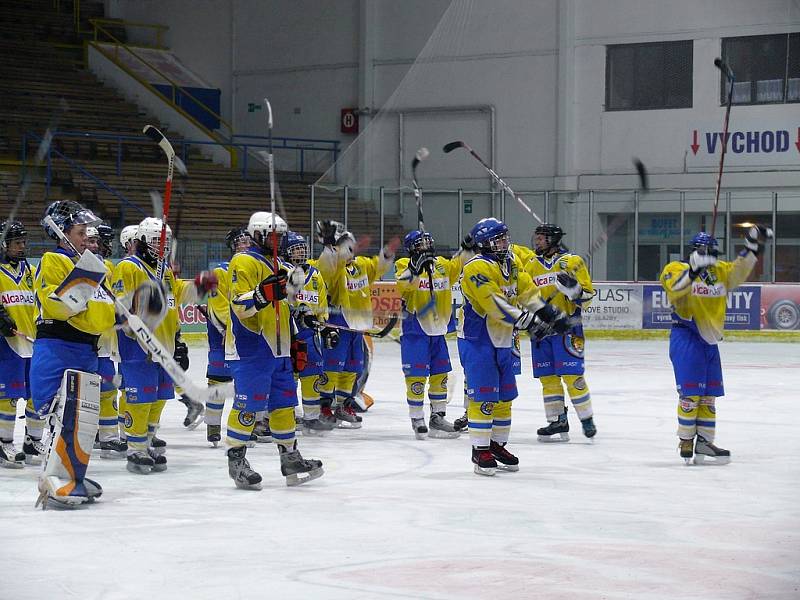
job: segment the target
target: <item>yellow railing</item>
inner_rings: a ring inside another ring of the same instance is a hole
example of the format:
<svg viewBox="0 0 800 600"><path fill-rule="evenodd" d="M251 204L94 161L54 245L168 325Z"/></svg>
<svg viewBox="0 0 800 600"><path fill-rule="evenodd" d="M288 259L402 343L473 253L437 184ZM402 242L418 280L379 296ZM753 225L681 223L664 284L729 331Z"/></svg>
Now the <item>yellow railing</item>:
<svg viewBox="0 0 800 600"><path fill-rule="evenodd" d="M141 45L147 47L158 49L166 49L164 42L164 34L169 28L167 25L144 23L129 21L118 19L96 18L88 20L93 28L94 41L98 42L103 41L98 38L99 33L106 33L103 25L117 25L123 27L127 27L145 29L153 31L155 36L155 45L151 46Z"/></svg>

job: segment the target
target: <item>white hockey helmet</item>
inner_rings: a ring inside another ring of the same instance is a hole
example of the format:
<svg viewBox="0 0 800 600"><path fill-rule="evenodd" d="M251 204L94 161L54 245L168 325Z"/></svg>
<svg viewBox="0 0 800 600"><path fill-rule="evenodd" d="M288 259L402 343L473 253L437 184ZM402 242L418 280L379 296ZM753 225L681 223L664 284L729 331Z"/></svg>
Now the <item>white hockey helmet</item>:
<svg viewBox="0 0 800 600"><path fill-rule="evenodd" d="M98 230L96 226L91 225L87 227L86 232L87 238L99 238L99 234Z"/></svg>
<svg viewBox="0 0 800 600"><path fill-rule="evenodd" d="M128 244L135 238L138 229L138 225L128 225L123 228L120 233L119 240L122 247L126 249L128 248Z"/></svg>
<svg viewBox="0 0 800 600"><path fill-rule="evenodd" d="M136 231L135 238L145 243L153 256L158 256L159 245L162 227L162 220L154 217L147 217L140 222ZM165 250L164 250L166 256L169 252L172 240L172 235L171 228L167 224L166 231Z"/></svg>
<svg viewBox="0 0 800 600"><path fill-rule="evenodd" d="M278 215L270 212L260 211L252 214L248 222L247 231L251 238L257 243L263 247L268 244L268 236L273 232L273 219L278 239L278 244L280 245L281 240L288 230L288 226L285 220ZM255 234L259 234L258 238Z"/></svg>

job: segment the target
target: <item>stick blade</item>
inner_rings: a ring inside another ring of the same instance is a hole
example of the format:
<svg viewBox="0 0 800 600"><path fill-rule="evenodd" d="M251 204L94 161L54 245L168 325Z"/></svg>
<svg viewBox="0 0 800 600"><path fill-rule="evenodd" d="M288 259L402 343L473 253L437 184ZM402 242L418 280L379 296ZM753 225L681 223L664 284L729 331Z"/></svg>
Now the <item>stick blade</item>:
<svg viewBox="0 0 800 600"><path fill-rule="evenodd" d="M447 143L443 148L444 153L449 153L458 148L464 147L464 143L461 141L452 141L454 142Z"/></svg>
<svg viewBox="0 0 800 600"><path fill-rule="evenodd" d="M160 144L165 137L161 131L154 126L148 124L142 130L144 134L156 143Z"/></svg>
<svg viewBox="0 0 800 600"><path fill-rule="evenodd" d="M714 65L723 72L728 79L733 80L734 76L733 72L729 65L720 58L719 57L714 59Z"/></svg>
<svg viewBox="0 0 800 600"><path fill-rule="evenodd" d="M645 191L649 190L649 186L648 175L646 168L642 161L637 158L633 158L633 163L637 171L638 176L640 184L640 188Z"/></svg>
<svg viewBox="0 0 800 600"><path fill-rule="evenodd" d="M272 129L273 125L273 116L272 112L271 105L268 99L265 97L263 100L267 110L268 116L268 126L270 130Z"/></svg>

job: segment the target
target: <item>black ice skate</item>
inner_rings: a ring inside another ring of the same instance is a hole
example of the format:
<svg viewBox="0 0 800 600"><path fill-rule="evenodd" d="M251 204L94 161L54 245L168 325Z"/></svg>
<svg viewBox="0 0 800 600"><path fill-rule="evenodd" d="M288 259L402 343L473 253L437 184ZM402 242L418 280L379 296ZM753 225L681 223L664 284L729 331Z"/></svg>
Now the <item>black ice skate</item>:
<svg viewBox="0 0 800 600"><path fill-rule="evenodd" d="M336 419L332 410L330 406L322 406L321 409L319 418L324 424L328 424L332 426L332 429L336 427Z"/></svg>
<svg viewBox="0 0 800 600"><path fill-rule="evenodd" d="M558 416L558 420L550 423L546 426L537 430L538 441L543 442L569 442L569 425L566 411ZM557 435L560 437L553 437Z"/></svg>
<svg viewBox="0 0 800 600"><path fill-rule="evenodd" d="M234 481L237 488L249 490L260 490L261 486L262 478L260 474L251 469L250 465L245 457L247 448L244 445L239 447L231 448L227 451L229 474Z"/></svg>
<svg viewBox="0 0 800 600"><path fill-rule="evenodd" d="M327 421L323 421L319 418L309 419L301 419L301 429L305 435L317 436L321 436L328 432L333 430L335 426L334 424Z"/></svg>
<svg viewBox="0 0 800 600"><path fill-rule="evenodd" d="M581 420L583 430L585 437L591 439L597 434L597 430L592 417L588 417L588 418Z"/></svg>
<svg viewBox="0 0 800 600"><path fill-rule="evenodd" d="M160 454L164 454L166 451L167 442L159 438L154 435L150 441L149 446L153 448L156 453Z"/></svg>
<svg viewBox="0 0 800 600"><path fill-rule="evenodd" d="M304 459L295 446L292 450L288 450L285 446L279 444L281 467L281 471L285 478L287 486L295 486L300 485L321 477L324 473L322 462L315 459Z"/></svg>
<svg viewBox="0 0 800 600"><path fill-rule="evenodd" d="M149 456L153 461L153 465L151 469L152 472L162 472L167 470L167 459L165 454L161 454L157 452L153 447L149 447L147 452Z"/></svg>
<svg viewBox="0 0 800 600"><path fill-rule="evenodd" d="M429 432L429 437L434 438L438 438L451 439L459 437L460 433L455 428L454 424L446 420L444 412L436 412L431 414L429 422L430 431Z"/></svg>
<svg viewBox="0 0 800 600"><path fill-rule="evenodd" d="M137 474L149 474L155 463L153 459L147 453L140 451L135 451L128 454L126 468L129 472Z"/></svg>
<svg viewBox="0 0 800 600"><path fill-rule="evenodd" d="M18 469L23 468L25 461L25 455L23 451L18 451L14 445L12 440L0 440L0 466L5 468Z"/></svg>
<svg viewBox="0 0 800 600"><path fill-rule="evenodd" d="M428 429L423 418L412 418L411 421L412 431L414 432L416 439L422 440L426 439L428 433Z"/></svg>
<svg viewBox="0 0 800 600"><path fill-rule="evenodd" d="M100 457L106 459L126 459L128 449L127 442L116 439L102 441L96 440L94 444L93 448L100 451Z"/></svg>
<svg viewBox="0 0 800 600"><path fill-rule="evenodd" d="M221 440L221 425L207 425L207 441L213 445L216 448Z"/></svg>
<svg viewBox="0 0 800 600"><path fill-rule="evenodd" d="M487 476L494 476L498 465L495 458L489 448L485 447L472 447L472 462L474 466L474 472L477 474Z"/></svg>
<svg viewBox="0 0 800 600"><path fill-rule="evenodd" d="M25 455L25 463L34 466L41 465L44 456L47 450L41 440L26 435L23 445L23 451Z"/></svg>
<svg viewBox="0 0 800 600"><path fill-rule="evenodd" d="M731 458L730 451L718 447L711 442L705 440L702 436L698 435L696 440L695 449L695 455L694 460L695 464L715 464L719 465L728 464ZM710 459L707 463L705 459Z"/></svg>
<svg viewBox="0 0 800 600"><path fill-rule="evenodd" d="M506 449L505 444L501 444L495 441L491 441L489 450L497 463L497 468L500 469L515 472L519 470L519 462L518 458Z"/></svg>
<svg viewBox="0 0 800 600"><path fill-rule="evenodd" d="M678 450L680 455L684 460L687 465L691 464L693 455L694 438L686 440L687 439L680 439L679 444Z"/></svg>
<svg viewBox="0 0 800 600"><path fill-rule="evenodd" d="M187 410L187 414L183 422L184 427L190 430L194 430L202 421L205 412L205 408L203 404L182 395L178 400L186 406Z"/></svg>
<svg viewBox="0 0 800 600"><path fill-rule="evenodd" d="M84 477L83 482L87 492L88 503L93 503L98 498L102 495L103 491L101 485L97 482L91 479Z"/></svg>
<svg viewBox="0 0 800 600"><path fill-rule="evenodd" d="M362 419L360 416L356 415L352 408L341 404L336 406L333 415L339 428L350 429L357 429L362 427Z"/></svg>
<svg viewBox="0 0 800 600"><path fill-rule="evenodd" d="M463 416L456 419L453 423L454 430L460 432L464 430L468 427L468 416L466 410Z"/></svg>

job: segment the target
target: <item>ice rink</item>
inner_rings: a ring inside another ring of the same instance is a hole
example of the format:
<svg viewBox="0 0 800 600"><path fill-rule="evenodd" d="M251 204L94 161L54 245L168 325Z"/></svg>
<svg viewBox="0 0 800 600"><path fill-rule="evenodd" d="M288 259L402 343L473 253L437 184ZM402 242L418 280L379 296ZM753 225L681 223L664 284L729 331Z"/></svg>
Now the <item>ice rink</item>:
<svg viewBox="0 0 800 600"><path fill-rule="evenodd" d="M126 472L124 462L92 458L89 475L104 485L104 497L90 508L67 512L34 510L36 470L0 470L3 574L0 578L0 599L184 599L290 598L363 599L385 598L710 599L800 599L800 443L798 409L800 354L797 344L727 342L721 346L727 395L718 405L718 443L733 452L730 466L685 466L676 451L676 397L665 341L588 341L587 373L599 431L594 444L586 442L572 410L570 444L538 444L534 430L545 423L539 384L528 375L530 348L526 348L509 448L520 457L520 471L487 478L472 474L469 439L415 441L408 421L398 344L380 342L367 390L376 399L360 431L335 431L324 438L298 438L302 454L324 460L325 476L305 486L286 488L274 444L259 445L247 455L265 481L261 492L237 490L228 478L225 451L206 444L204 426L188 432L181 425L185 407L174 401L165 410L159 435L168 442L168 471L140 477ZM205 366L204 348L192 348L192 370L201 379ZM447 409L450 419L462 415L460 390ZM18 421L17 440L21 446L22 421Z"/></svg>

